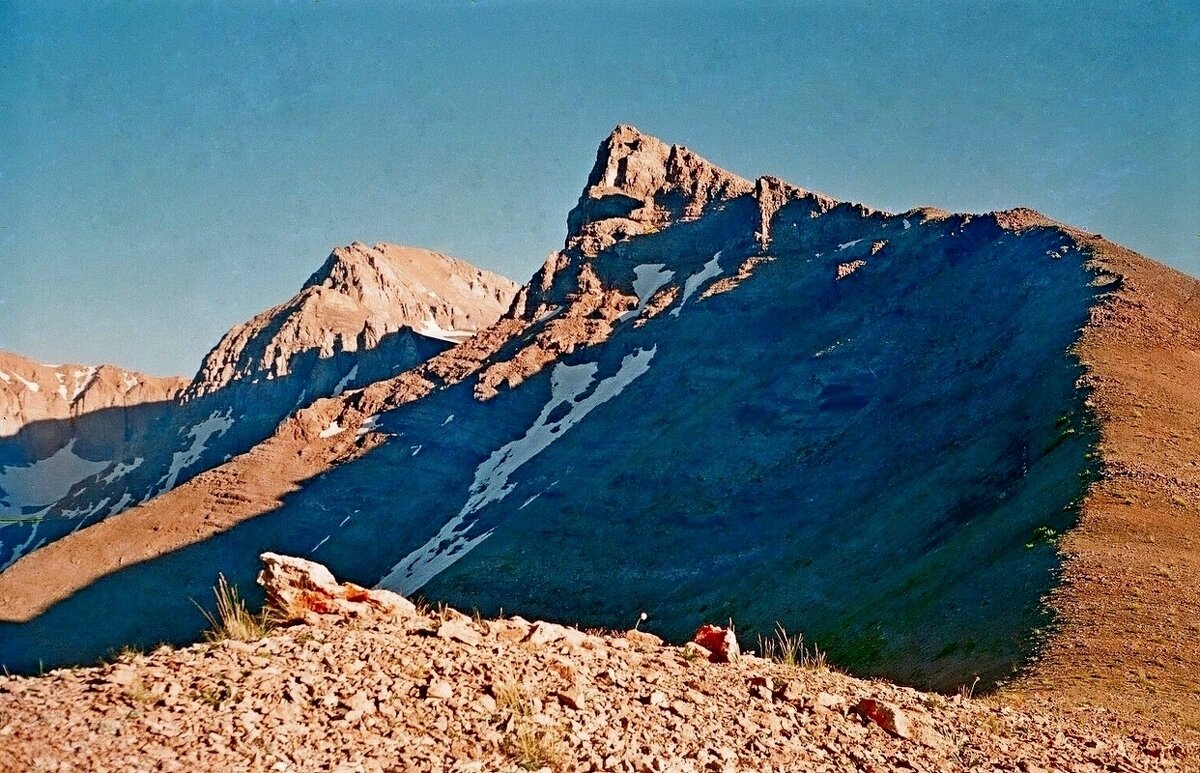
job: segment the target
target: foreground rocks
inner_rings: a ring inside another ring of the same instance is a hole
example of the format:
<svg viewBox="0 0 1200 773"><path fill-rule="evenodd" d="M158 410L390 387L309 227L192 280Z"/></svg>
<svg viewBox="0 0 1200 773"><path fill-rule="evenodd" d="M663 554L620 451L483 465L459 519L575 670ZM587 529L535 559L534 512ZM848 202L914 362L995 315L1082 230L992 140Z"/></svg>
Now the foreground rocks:
<svg viewBox="0 0 1200 773"><path fill-rule="evenodd" d="M1063 713L1042 705L1012 706L981 700L943 697L823 670L781 665L745 653L729 662L713 663L695 647L675 648L644 632L596 634L518 617L483 621L449 609L423 610L392 594L339 584L321 567L306 561L267 555L263 577L269 596L289 604L291 618L307 621L275 630L259 641L214 643L127 657L104 667L54 671L40 678L0 677L0 770L191 770L460 771L533 770L704 771L812 770L816 771L969 770L1071 771L1196 769L1195 750L1167 734L1119 729L1104 712Z"/></svg>

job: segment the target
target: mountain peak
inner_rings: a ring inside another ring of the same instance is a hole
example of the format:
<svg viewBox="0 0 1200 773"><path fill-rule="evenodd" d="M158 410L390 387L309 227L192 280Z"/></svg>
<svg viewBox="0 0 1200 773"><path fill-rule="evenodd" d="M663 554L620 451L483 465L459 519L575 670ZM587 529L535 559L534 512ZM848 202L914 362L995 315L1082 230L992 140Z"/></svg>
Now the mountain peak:
<svg viewBox="0 0 1200 773"><path fill-rule="evenodd" d="M431 337L457 341L494 322L507 309L519 286L506 278L451 257L430 250L385 243L368 246L360 241L333 249L320 269L315 272L293 298L232 329L206 358L188 393L193 395L209 393L233 381L257 377L276 378L289 374L291 360L301 352L314 351L322 359L340 352L373 347L382 336L406 327Z"/></svg>
<svg viewBox="0 0 1200 773"><path fill-rule="evenodd" d="M655 229L670 221L696 218L713 202L748 193L754 189L751 182L711 163L681 145L670 145L627 124L620 124L600 144L594 165L577 205L568 216L568 247L578 245L586 252L592 252L617 230L631 235Z"/></svg>

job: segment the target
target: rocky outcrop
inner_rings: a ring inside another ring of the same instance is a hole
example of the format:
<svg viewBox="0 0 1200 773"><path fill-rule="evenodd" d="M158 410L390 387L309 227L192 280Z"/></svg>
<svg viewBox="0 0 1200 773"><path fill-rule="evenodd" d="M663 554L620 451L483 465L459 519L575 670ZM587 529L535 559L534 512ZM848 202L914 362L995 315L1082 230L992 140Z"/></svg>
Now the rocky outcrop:
<svg viewBox="0 0 1200 773"><path fill-rule="evenodd" d="M670 222L697 219L710 205L750 192L753 186L750 182L712 164L680 145L668 145L656 138L645 135L632 126L621 125L601 144L596 161L577 205L568 216L568 248L577 246L586 255L594 255L617 240L656 230Z"/></svg>
<svg viewBox="0 0 1200 773"><path fill-rule="evenodd" d="M205 358L185 396L191 398L212 393L236 381L253 379L272 380L290 376L298 358L328 359L336 355L374 348L388 336L406 328L421 335L458 342L496 321L508 308L518 288L512 281L448 256L426 250L381 243L371 247L357 242L334 250L320 270L314 273L295 297L232 329Z"/></svg>
<svg viewBox="0 0 1200 773"><path fill-rule="evenodd" d="M256 580L265 591L268 611L272 619L281 624L304 622L313 623L330 616L345 620L380 614L403 618L415 615L416 610L412 602L390 591L379 589L367 589L352 583L340 584L324 566L307 560L268 552L260 556L263 567Z"/></svg>

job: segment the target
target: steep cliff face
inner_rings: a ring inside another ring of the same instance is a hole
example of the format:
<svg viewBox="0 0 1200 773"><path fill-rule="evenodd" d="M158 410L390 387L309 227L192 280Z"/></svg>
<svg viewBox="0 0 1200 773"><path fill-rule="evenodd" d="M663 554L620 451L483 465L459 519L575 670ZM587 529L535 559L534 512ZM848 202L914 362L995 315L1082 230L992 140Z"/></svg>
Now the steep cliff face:
<svg viewBox="0 0 1200 773"><path fill-rule="evenodd" d="M0 524L24 518L33 512L40 511L67 495L76 484L109 466L112 460L128 458L131 452L149 442L152 427L171 409L187 383L183 378L149 376L110 365L89 366L73 365L47 366L8 352L0 352ZM0 567L5 551L0 547Z"/></svg>

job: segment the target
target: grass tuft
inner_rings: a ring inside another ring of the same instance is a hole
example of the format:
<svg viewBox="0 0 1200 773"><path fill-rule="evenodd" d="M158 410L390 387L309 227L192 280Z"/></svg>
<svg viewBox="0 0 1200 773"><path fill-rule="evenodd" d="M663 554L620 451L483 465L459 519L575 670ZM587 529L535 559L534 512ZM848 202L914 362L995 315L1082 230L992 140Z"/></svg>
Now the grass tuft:
<svg viewBox="0 0 1200 773"><path fill-rule="evenodd" d="M507 740L508 751L516 759L518 766L527 771L536 771L546 769L557 770L561 768L563 763L563 754L560 742L554 738L550 730L542 729L527 723L520 723Z"/></svg>
<svg viewBox="0 0 1200 773"><path fill-rule="evenodd" d="M209 623L209 630L205 632L205 640L212 642L228 640L245 641L255 641L262 638L270 629L270 622L266 613L251 613L235 587L229 584L223 574L218 574L218 581L213 590L216 601L216 612L211 612L201 607L202 612Z"/></svg>
<svg viewBox="0 0 1200 773"><path fill-rule="evenodd" d="M976 688L980 680L980 676L976 676L973 682L969 685L960 685L957 692L957 695L960 701L973 699Z"/></svg>
<svg viewBox="0 0 1200 773"><path fill-rule="evenodd" d="M804 643L802 634L789 634L782 624L776 623L775 633L770 638L758 637L759 648L763 658L785 665L822 671L829 670L826 654L815 645L809 649Z"/></svg>

